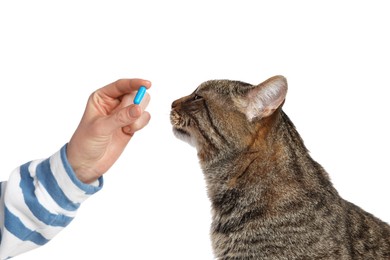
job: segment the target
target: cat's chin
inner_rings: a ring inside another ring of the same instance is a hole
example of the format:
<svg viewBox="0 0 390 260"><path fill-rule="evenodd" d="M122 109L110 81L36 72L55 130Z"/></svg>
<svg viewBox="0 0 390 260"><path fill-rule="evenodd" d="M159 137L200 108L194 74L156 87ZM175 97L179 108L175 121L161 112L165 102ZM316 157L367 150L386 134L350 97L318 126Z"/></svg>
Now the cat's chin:
<svg viewBox="0 0 390 260"><path fill-rule="evenodd" d="M196 147L196 145L195 141L190 134L186 131L182 129L177 128L173 128L173 132L176 137L181 140L189 144L194 147Z"/></svg>

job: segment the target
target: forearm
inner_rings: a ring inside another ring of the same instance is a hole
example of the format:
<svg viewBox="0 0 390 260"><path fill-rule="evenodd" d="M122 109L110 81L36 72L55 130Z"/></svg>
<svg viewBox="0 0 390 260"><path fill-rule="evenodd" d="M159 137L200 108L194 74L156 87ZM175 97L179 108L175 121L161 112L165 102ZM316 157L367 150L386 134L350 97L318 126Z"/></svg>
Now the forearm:
<svg viewBox="0 0 390 260"><path fill-rule="evenodd" d="M90 196L102 188L102 178L90 185L85 184L78 180L68 162L66 156L66 145L61 150L46 160L38 160L27 163L16 169L11 175L7 183L2 184L0 208L0 218L2 230L1 234L0 255L0 259L6 259L7 257L14 256L42 245L49 241L72 221L80 204Z"/></svg>

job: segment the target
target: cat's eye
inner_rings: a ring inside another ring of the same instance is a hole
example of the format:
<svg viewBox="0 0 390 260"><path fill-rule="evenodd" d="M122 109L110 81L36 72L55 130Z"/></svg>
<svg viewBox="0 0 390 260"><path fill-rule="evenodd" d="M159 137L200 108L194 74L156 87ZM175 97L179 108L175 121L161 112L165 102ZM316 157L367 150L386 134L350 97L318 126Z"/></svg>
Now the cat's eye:
<svg viewBox="0 0 390 260"><path fill-rule="evenodd" d="M203 97L199 95L195 94L193 98L194 101L198 100L203 99Z"/></svg>

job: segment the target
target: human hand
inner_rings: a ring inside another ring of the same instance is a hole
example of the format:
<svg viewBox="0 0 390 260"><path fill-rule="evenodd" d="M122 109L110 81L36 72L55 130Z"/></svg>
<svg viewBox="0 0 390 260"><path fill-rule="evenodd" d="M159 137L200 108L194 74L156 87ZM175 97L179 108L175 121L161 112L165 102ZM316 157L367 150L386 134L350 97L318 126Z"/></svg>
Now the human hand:
<svg viewBox="0 0 390 260"><path fill-rule="evenodd" d="M146 126L150 119L150 114L144 111L150 101L150 97L147 92L140 105L133 104L133 100L137 91L142 84L148 89L152 86L150 81L139 79L121 79L95 91L89 98L85 111L80 123L67 146L67 154L68 160L78 178L85 183L92 183L100 177L116 162L135 132Z"/></svg>

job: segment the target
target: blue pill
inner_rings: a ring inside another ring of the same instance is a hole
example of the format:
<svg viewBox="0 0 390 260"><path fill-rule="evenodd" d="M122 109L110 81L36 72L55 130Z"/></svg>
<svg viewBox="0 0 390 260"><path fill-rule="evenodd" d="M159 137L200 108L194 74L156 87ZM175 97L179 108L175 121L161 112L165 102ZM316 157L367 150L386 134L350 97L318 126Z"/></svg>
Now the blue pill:
<svg viewBox="0 0 390 260"><path fill-rule="evenodd" d="M146 92L146 88L145 86L141 86L138 91L135 97L133 102L138 105L140 104Z"/></svg>

